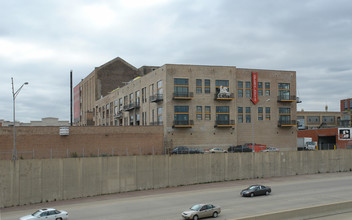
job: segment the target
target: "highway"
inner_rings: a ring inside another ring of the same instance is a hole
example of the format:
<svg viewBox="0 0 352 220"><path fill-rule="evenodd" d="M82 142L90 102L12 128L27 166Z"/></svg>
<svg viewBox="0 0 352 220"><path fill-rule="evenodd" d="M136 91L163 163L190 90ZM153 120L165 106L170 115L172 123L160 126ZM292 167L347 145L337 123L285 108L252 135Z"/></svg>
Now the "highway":
<svg viewBox="0 0 352 220"><path fill-rule="evenodd" d="M39 208L52 207L68 211L70 220L76 219L95 220L112 220L121 219L138 220L142 219L163 220L167 219L174 220L182 220L181 212L188 209L192 204L208 202L222 206L222 211L217 219L222 220L226 220L274 212L307 207L352 200L352 172L346 172L344 173L335 173L281 177L247 180L242 180L177 187L171 188L132 192L78 199L52 202L48 203L6 208L0 210L0 220L12 220L31 213ZM251 184L257 184L255 183L272 186L272 195L250 198L244 198L239 195L240 190ZM337 216L322 216L321 219L336 219ZM341 216L352 216L352 213L342 213Z"/></svg>

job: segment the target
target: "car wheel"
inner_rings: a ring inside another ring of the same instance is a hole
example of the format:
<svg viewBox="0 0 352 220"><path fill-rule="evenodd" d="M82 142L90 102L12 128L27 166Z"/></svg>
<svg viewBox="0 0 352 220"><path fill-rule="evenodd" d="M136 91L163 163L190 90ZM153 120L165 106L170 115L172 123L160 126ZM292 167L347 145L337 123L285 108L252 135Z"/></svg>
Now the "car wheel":
<svg viewBox="0 0 352 220"><path fill-rule="evenodd" d="M251 192L250 197L254 197L254 193L252 193Z"/></svg>
<svg viewBox="0 0 352 220"><path fill-rule="evenodd" d="M198 215L195 215L193 218L193 220L198 220L199 219Z"/></svg>
<svg viewBox="0 0 352 220"><path fill-rule="evenodd" d="M62 218L56 218L56 220L62 220Z"/></svg>
<svg viewBox="0 0 352 220"><path fill-rule="evenodd" d="M218 213L216 212L213 213L213 218L217 218L218 217Z"/></svg>
<svg viewBox="0 0 352 220"><path fill-rule="evenodd" d="M270 194L269 191L266 191L266 195L269 195Z"/></svg>

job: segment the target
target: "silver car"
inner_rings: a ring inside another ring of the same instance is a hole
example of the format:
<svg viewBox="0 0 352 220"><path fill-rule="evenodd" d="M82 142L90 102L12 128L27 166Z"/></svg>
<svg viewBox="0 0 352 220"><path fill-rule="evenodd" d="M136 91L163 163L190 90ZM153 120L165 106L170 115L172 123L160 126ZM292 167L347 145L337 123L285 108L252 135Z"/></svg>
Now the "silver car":
<svg viewBox="0 0 352 220"><path fill-rule="evenodd" d="M215 206L211 204L196 204L190 208L190 210L182 212L182 217L185 219L190 219L197 220L201 218L209 217L213 217L215 218L220 214L221 210L222 209L218 206Z"/></svg>
<svg viewBox="0 0 352 220"><path fill-rule="evenodd" d="M21 217L20 220L38 220L42 219L49 220L67 220L68 218L68 213L65 211L61 210L57 210L53 208L48 208L44 209L40 209L33 213L33 214Z"/></svg>

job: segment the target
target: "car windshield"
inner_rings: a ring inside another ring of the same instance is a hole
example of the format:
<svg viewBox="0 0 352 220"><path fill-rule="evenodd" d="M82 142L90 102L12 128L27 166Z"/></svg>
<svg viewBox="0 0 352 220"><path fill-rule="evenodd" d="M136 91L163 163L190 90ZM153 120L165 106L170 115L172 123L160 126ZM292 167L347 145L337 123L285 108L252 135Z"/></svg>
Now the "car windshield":
<svg viewBox="0 0 352 220"><path fill-rule="evenodd" d="M32 214L32 216L37 217L39 217L42 212L39 210L38 210Z"/></svg>
<svg viewBox="0 0 352 220"><path fill-rule="evenodd" d="M253 186L255 185L251 186L247 189L252 190L253 190L257 188L257 186Z"/></svg>
<svg viewBox="0 0 352 220"><path fill-rule="evenodd" d="M199 211L202 206L202 205L197 204L197 205L192 206L190 209L194 211Z"/></svg>

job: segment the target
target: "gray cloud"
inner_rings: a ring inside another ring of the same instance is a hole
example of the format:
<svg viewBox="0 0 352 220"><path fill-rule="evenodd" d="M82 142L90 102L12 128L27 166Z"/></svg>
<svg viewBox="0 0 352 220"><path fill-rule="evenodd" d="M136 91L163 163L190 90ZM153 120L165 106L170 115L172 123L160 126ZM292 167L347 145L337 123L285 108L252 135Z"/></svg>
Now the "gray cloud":
<svg viewBox="0 0 352 220"><path fill-rule="evenodd" d="M209 65L229 65L241 68L255 68L293 70L297 71L297 90L304 103L298 104L298 109L313 110L323 110L326 104L331 111L339 111L339 100L350 97L352 92L349 84L352 80L352 16L349 11L352 6L352 2L345 0L303 0L293 1L227 0L211 1L163 0L145 1L141 0L117 1L67 1L2 1L0 11L5 19L0 20L0 91L0 119L12 120L11 77L14 77L16 89L25 81L31 82L21 92L16 100L16 118L22 121L39 120L43 117L57 117L61 120L69 120L69 71L73 70L74 86L95 68L118 56L137 67L144 65L162 65L166 63L200 64Z"/></svg>

